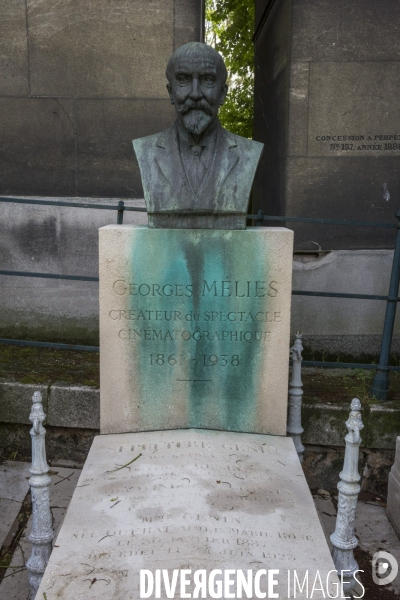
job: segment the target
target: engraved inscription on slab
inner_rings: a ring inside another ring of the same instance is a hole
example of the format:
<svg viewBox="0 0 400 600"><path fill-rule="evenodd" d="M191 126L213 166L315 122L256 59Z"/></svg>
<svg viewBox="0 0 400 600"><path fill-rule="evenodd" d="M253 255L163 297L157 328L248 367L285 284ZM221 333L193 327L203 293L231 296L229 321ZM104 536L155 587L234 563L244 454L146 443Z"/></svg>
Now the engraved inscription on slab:
<svg viewBox="0 0 400 600"><path fill-rule="evenodd" d="M148 429L197 427L285 434L289 335L292 233L283 229L234 232L150 230L142 228L113 227L101 229L101 375L102 431L109 432ZM118 427L118 409L125 402Z"/></svg>
<svg viewBox="0 0 400 600"><path fill-rule="evenodd" d="M213 569L253 570L276 569L277 591L287 598L288 572L293 583L293 569L302 580L307 569L312 583L318 570L325 587L327 574L335 568L291 439L275 436L192 430L109 435L95 438L40 589L40 597L47 592L47 598L121 600L138 600L139 572L143 568L153 573L158 569L167 569L171 578L174 569L188 569L192 573L201 568L209 574ZM261 589L266 590L267 578L263 577ZM314 592L313 598L323 598L322 592ZM297 590L297 598L307 597ZM166 597L162 585L161 598ZM189 585L186 592L194 591ZM177 588L176 598L181 597Z"/></svg>

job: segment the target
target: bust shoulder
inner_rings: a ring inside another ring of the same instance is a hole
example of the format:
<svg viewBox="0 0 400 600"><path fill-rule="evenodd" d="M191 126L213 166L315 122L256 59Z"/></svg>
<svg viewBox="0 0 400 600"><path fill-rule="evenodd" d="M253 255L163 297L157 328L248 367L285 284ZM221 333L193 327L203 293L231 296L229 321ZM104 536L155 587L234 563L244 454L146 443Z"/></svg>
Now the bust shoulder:
<svg viewBox="0 0 400 600"><path fill-rule="evenodd" d="M223 133L225 137L237 146L240 152L248 153L260 155L263 149L264 144L242 136L237 135L222 127L221 128Z"/></svg>
<svg viewBox="0 0 400 600"><path fill-rule="evenodd" d="M165 138L169 138L173 132L174 128L175 127L171 127L161 132L140 138L132 139L133 146L136 153L140 152L147 151L157 146L159 141L162 142Z"/></svg>

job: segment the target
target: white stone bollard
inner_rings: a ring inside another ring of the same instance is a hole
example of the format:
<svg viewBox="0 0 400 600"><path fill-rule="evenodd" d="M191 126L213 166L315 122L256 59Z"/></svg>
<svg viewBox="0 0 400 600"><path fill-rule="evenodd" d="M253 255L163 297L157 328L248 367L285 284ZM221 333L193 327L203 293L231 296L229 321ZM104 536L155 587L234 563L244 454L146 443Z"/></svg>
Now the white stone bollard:
<svg viewBox="0 0 400 600"><path fill-rule="evenodd" d="M32 396L33 405L29 419L34 424L30 432L32 439L32 466L30 470L32 475L29 481L31 490L32 502L32 529L28 538L32 545L31 554L26 564L29 574L30 593L29 600L34 600L51 553L54 534L52 527L52 517L50 509L50 503L49 490L51 479L48 474L49 468L46 461L45 440L46 431L42 424L46 416L43 411L41 393L37 391Z"/></svg>
<svg viewBox="0 0 400 600"><path fill-rule="evenodd" d="M304 430L301 425L302 396L303 396L301 373L302 353L303 349L302 340L302 336L298 331L295 340L290 352L290 357L292 360L292 376L289 385L289 407L287 432L292 438L301 463L303 458L304 447L301 440L301 435Z"/></svg>
<svg viewBox="0 0 400 600"><path fill-rule="evenodd" d="M358 471L359 449L361 443L360 430L364 427L361 418L361 404L359 398L354 398L351 403L349 418L346 423L348 432L345 438L346 445L343 470L339 475L341 480L337 487L339 491L337 515L335 531L330 537L332 544L332 557L339 576L342 580L344 594L350 593L355 584L354 574L359 568L354 556L354 548L358 545L358 541L354 534L356 506L360 487L358 483L361 478Z"/></svg>

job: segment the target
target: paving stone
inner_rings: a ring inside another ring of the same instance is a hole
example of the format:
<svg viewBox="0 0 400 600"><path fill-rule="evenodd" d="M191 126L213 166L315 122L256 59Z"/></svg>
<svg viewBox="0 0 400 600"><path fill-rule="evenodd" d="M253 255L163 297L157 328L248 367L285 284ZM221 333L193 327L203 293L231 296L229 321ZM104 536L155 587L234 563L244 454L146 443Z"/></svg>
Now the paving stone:
<svg viewBox="0 0 400 600"><path fill-rule="evenodd" d="M19 545L15 551L11 563L12 566L21 567L16 569L8 569L0 585L0 600L28 600L29 594L29 589L28 574L24 565L29 555L30 548L29 543L24 536L22 536Z"/></svg>
<svg viewBox="0 0 400 600"><path fill-rule="evenodd" d="M357 506L356 515L355 533L359 540L359 544L361 548L372 555L379 550L383 550L388 552L394 556L400 566L400 541L397 536L387 517L385 508L382 506L364 502L359 502ZM400 575L397 576L390 586L397 594L400 594Z"/></svg>
<svg viewBox="0 0 400 600"><path fill-rule="evenodd" d="M0 498L0 512L1 516L0 525L0 547L3 546L11 527L18 515L22 505L20 502L12 500Z"/></svg>
<svg viewBox="0 0 400 600"><path fill-rule="evenodd" d="M30 463L7 461L0 466L0 499L6 499L22 503L29 489L29 483L30 471L29 473Z"/></svg>
<svg viewBox="0 0 400 600"><path fill-rule="evenodd" d="M371 569L372 567L372 557L379 549L391 553L400 565L400 541L397 536L387 517L385 508L378 504L358 501L356 510L355 533L359 541L360 548L371 555ZM334 531L336 524L336 510L330 496L325 496L317 493L313 495L314 501L322 527L329 545L331 547L329 536ZM400 595L400 578L399 574L388 588Z"/></svg>

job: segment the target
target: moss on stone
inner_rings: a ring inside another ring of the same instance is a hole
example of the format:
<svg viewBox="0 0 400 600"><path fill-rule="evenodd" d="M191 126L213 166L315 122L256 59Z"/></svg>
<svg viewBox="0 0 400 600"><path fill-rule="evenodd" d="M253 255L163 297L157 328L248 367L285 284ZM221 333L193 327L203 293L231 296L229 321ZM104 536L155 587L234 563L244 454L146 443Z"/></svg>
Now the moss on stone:
<svg viewBox="0 0 400 600"><path fill-rule="evenodd" d="M16 381L27 384L51 384L58 382L99 387L99 353L93 352L58 350L49 348L23 347L0 344L0 378L9 381Z"/></svg>

